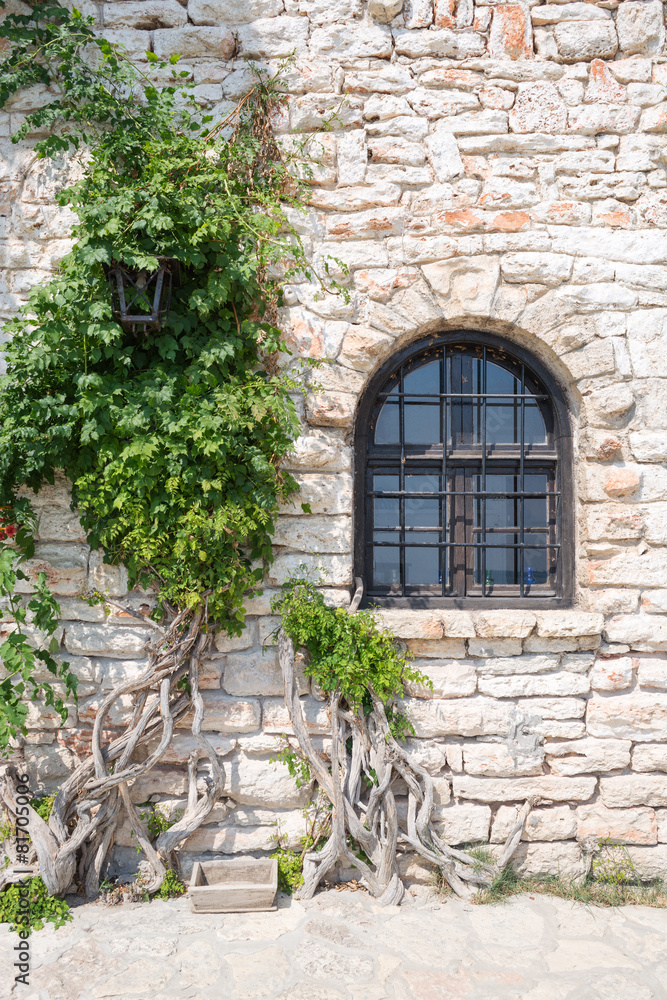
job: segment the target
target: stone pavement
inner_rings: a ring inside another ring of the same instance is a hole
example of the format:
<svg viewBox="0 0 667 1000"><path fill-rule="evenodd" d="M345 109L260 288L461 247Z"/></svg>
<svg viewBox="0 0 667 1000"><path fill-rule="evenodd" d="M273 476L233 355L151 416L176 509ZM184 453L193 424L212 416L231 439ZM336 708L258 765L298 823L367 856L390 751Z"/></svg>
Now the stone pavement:
<svg viewBox="0 0 667 1000"><path fill-rule="evenodd" d="M618 909L589 908L554 898L522 896L499 906L475 906L455 900L438 900L424 891L399 907L381 908L365 893L329 890L304 903L279 896L277 911L269 913L194 915L186 899L109 907L93 904L76 908L73 922L55 932L51 926L33 936L30 987L12 984L12 950L17 937L0 928L0 994L13 1000L103 1000L120 997L135 1000L359 1000L665 1000L667 996L667 911L638 906Z"/></svg>

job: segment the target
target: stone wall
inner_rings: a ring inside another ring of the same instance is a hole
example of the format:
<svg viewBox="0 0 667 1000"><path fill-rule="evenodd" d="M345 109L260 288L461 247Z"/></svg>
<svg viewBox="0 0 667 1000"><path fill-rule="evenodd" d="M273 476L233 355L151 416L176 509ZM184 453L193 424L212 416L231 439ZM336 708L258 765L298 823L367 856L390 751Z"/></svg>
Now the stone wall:
<svg viewBox="0 0 667 1000"><path fill-rule="evenodd" d="M433 691L413 690L405 703L418 735L412 743L435 778L444 837L453 843L503 838L518 802L535 793L544 803L532 816L519 859L526 870L578 870L582 839L610 836L630 843L638 864L667 871L667 238L667 55L663 4L657 0L552 3L455 0L123 0L83 5L107 36L126 45L131 54L181 52L202 104L223 115L250 85L246 58L270 64L296 50L289 106L274 124L284 143L315 133L309 210L294 220L315 263L333 255L349 265L350 302L306 282L287 287L283 322L293 351L333 362L316 373L323 391L310 393L303 407L303 433L289 464L302 485L302 497L281 516L267 592L248 606L248 626L241 639L220 638L204 675L206 727L218 742L230 798L186 844L187 855L270 850L277 820L286 838L297 843L308 789L297 790L281 765L268 763L277 735L289 731L275 652L266 642L276 625L269 608L271 592L302 562L321 569L331 601L347 604L352 583L352 448L357 401L371 374L396 351L427 333L455 328L491 330L535 352L559 380L570 405L576 451L576 601L563 611L387 611L381 616L433 680ZM41 533L33 569L46 569L63 611L62 647L80 678L80 704L63 728L51 713L33 706L25 754L36 784L53 789L86 744L96 705L117 679L140 669L147 629L76 600L86 585L125 595L125 575L89 551L62 483L37 497ZM52 204L59 170L34 163L29 143L11 147L7 136L45 95L39 89L18 96L0 118L3 152L0 310L6 316L67 249L69 218ZM190 738L182 731L165 762L132 789L136 802L152 797L176 809L183 795ZM303 683L305 709L313 732L326 748L327 714ZM117 853L136 864L128 831L122 830ZM109 722L121 724L128 707L119 702ZM127 599L137 610L149 600L136 593ZM332 130L316 132L328 116Z"/></svg>

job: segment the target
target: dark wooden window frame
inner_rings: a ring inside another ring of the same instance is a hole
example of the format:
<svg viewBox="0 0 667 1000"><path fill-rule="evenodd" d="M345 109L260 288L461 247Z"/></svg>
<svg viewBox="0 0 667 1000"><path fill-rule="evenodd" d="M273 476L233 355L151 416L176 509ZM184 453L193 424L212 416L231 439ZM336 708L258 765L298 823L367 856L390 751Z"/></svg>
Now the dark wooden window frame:
<svg viewBox="0 0 667 1000"><path fill-rule="evenodd" d="M393 356L372 377L360 401L357 414L355 450L355 575L368 579L367 559L369 536L369 515L367 496L368 449L372 415L382 388L403 365L416 361L430 350L460 343L472 348L487 347L503 354L517 364L523 365L543 386L550 399L553 417L553 442L556 454L556 473L555 488L560 498L557 529L559 553L554 596L537 597L489 596L390 596L365 594L363 606L423 609L436 608L489 609L532 608L536 610L569 607L573 602L575 563L575 525L572 441L569 411L564 393L550 372L532 353L502 337L471 330L457 330L431 336L414 343Z"/></svg>

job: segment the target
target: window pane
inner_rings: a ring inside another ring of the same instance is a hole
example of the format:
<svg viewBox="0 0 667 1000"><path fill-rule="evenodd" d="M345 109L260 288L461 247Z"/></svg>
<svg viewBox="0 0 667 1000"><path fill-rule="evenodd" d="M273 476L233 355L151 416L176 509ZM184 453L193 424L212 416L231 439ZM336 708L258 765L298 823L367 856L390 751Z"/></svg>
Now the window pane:
<svg viewBox="0 0 667 1000"><path fill-rule="evenodd" d="M519 413L515 401L489 398L486 405L486 438L487 446L498 444L511 444L516 442L518 438Z"/></svg>
<svg viewBox="0 0 667 1000"><path fill-rule="evenodd" d="M549 523L548 510L548 501L546 497L542 498L528 498L524 500L524 528L547 527ZM524 475L524 488L527 493L547 492L547 475Z"/></svg>
<svg viewBox="0 0 667 1000"><path fill-rule="evenodd" d="M373 584L380 587L387 587L400 584L400 547L396 546L385 546L373 545ZM375 531L373 536L375 542L384 542L399 541L400 535L396 532Z"/></svg>
<svg viewBox="0 0 667 1000"><path fill-rule="evenodd" d="M408 497L405 501L405 525L407 528L422 527L437 527L440 523L440 503L439 499L412 498Z"/></svg>
<svg viewBox="0 0 667 1000"><path fill-rule="evenodd" d="M410 586L423 585L436 585L442 583L442 577L439 562L439 548L405 546L405 557L406 585ZM439 542L439 533L419 533L419 540L423 542Z"/></svg>
<svg viewBox="0 0 667 1000"><path fill-rule="evenodd" d="M527 589L533 585L544 585L548 583L548 569L549 551L545 548L526 548L524 551L524 585ZM538 535L537 536L530 534L530 541L542 541L546 544L547 537Z"/></svg>
<svg viewBox="0 0 667 1000"><path fill-rule="evenodd" d="M390 402L386 402L382 407L378 416L375 433L375 444L398 444L400 440L399 429L399 407L398 403Z"/></svg>
<svg viewBox="0 0 667 1000"><path fill-rule="evenodd" d="M375 474L373 478L374 483L373 487L374 491L391 492L397 492L400 488L399 484L400 480L398 475Z"/></svg>
<svg viewBox="0 0 667 1000"><path fill-rule="evenodd" d="M441 361L432 361L413 370L404 376L404 393L415 394L439 394L441 390L441 382L440 377Z"/></svg>
<svg viewBox="0 0 667 1000"><path fill-rule="evenodd" d="M404 407L405 444L435 444L441 442L440 423L440 404L426 404L410 403L406 401Z"/></svg>
<svg viewBox="0 0 667 1000"><path fill-rule="evenodd" d="M374 528L400 528L400 503L399 499L393 499L376 497L374 500Z"/></svg>
<svg viewBox="0 0 667 1000"><path fill-rule="evenodd" d="M532 444L545 444L547 441L547 436L545 422L537 403L526 401L524 417L524 440L527 445Z"/></svg>
<svg viewBox="0 0 667 1000"><path fill-rule="evenodd" d="M497 393L505 395L510 394L516 394L520 392L520 380L511 372L492 362L487 362L486 371L486 393Z"/></svg>
<svg viewBox="0 0 667 1000"><path fill-rule="evenodd" d="M487 588L495 586L515 586L518 582L518 577L516 564L517 558L516 554L517 550L508 548L490 548L486 547L485 581ZM475 585L482 585L482 549L477 549L476 553L475 566L476 564Z"/></svg>

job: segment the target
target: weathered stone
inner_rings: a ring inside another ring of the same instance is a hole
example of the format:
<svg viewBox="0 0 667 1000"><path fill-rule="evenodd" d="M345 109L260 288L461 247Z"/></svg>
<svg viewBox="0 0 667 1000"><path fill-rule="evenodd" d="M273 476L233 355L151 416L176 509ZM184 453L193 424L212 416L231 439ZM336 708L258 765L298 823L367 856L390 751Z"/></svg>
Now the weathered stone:
<svg viewBox="0 0 667 1000"><path fill-rule="evenodd" d="M252 652L231 654L226 656L222 686L229 695L238 696L266 696L282 694L284 689L283 679L275 648L266 646ZM302 660L295 669L299 693L307 693L309 683L303 674Z"/></svg>
<svg viewBox="0 0 667 1000"><path fill-rule="evenodd" d="M164 29L155 31L153 35L153 50L159 57L168 59L175 52L180 53L182 58L189 59L200 57L204 55L214 56L220 59L229 59L234 55L236 44L233 34L225 27L199 27L192 25L187 25L181 28L168 30Z"/></svg>
<svg viewBox="0 0 667 1000"><path fill-rule="evenodd" d="M378 612L374 615L379 625L398 638L403 639L439 639L443 637L444 631L442 619L437 611L419 611L387 610Z"/></svg>
<svg viewBox="0 0 667 1000"><path fill-rule="evenodd" d="M27 580L18 580L15 587L17 593L29 594L34 592L34 584L39 573L45 573L47 585L55 596L76 596L85 586L89 551L87 546L73 543L59 544L48 542L36 543L34 557L23 562L21 568L28 578Z"/></svg>
<svg viewBox="0 0 667 1000"><path fill-rule="evenodd" d="M485 805L466 803L458 805L453 803L436 810L434 817L438 833L446 843L454 845L488 841L491 809Z"/></svg>
<svg viewBox="0 0 667 1000"><path fill-rule="evenodd" d="M277 545L304 552L341 553L351 552L352 546L352 529L351 518L342 516L335 517L329 516L308 515L304 517L285 516L277 519L273 542Z"/></svg>
<svg viewBox="0 0 667 1000"><path fill-rule="evenodd" d="M509 117L511 131L518 133L526 133L535 132L556 134L565 131L567 123L567 109L553 83L543 82L520 84L517 97Z"/></svg>
<svg viewBox="0 0 667 1000"><path fill-rule="evenodd" d="M489 735L503 735L509 730L509 718L513 705L481 697L473 697L464 700L456 699L447 700L441 699L424 700L420 699L403 699L403 709L414 726L417 737L430 737L450 735L466 736Z"/></svg>
<svg viewBox="0 0 667 1000"><path fill-rule="evenodd" d="M262 727L265 733L294 735L289 715L283 698L265 698L262 704ZM323 734L330 733L330 722L327 703L321 703L310 697L301 698L301 704L307 730L312 734Z"/></svg>
<svg viewBox="0 0 667 1000"><path fill-rule="evenodd" d="M202 694L204 705L204 718L202 726L203 730L225 733L236 733L251 732L259 728L261 716L259 701L252 699L239 699L231 697L220 691L206 690ZM190 713L181 723L177 724L178 728L191 728L192 718Z"/></svg>
<svg viewBox="0 0 667 1000"><path fill-rule="evenodd" d="M513 865L518 873L523 876L546 874L557 875L564 878L581 876L583 869L580 849L577 844L567 843L520 843L513 857Z"/></svg>
<svg viewBox="0 0 667 1000"><path fill-rule="evenodd" d="M590 683L588 678L566 671L556 671L551 673L531 675L497 676L493 677L481 676L478 682L478 688L481 694L499 698L510 698L532 696L542 696L579 695L586 694L590 689Z"/></svg>
<svg viewBox="0 0 667 1000"><path fill-rule="evenodd" d="M510 4L494 7L492 17L489 39L489 53L492 58L516 60L532 58L533 52L532 24L528 9L522 4Z"/></svg>
<svg viewBox="0 0 667 1000"><path fill-rule="evenodd" d="M525 825L521 840L529 842L560 841L570 839L576 835L576 820L575 811L568 806L558 806L550 808L540 808L532 810ZM503 843L509 835L518 818L519 808L512 806L500 806L495 815L491 832L491 842L498 843Z"/></svg>
<svg viewBox="0 0 667 1000"><path fill-rule="evenodd" d="M537 635L544 637L559 637L592 635L601 633L604 626L604 620L602 615L579 612L561 611L547 611L545 612L536 612L537 624Z"/></svg>
<svg viewBox="0 0 667 1000"><path fill-rule="evenodd" d="M627 643L631 648L639 650L667 649L667 620L663 620L655 616L633 615L615 617L606 623L604 634L608 642ZM651 583L658 582L652 579ZM637 585L641 585L640 580Z"/></svg>
<svg viewBox="0 0 667 1000"><path fill-rule="evenodd" d="M543 773L543 763L544 755L541 749L531 753L512 752L505 743L492 743L478 742L473 744L464 744L463 748L464 768L467 773L475 775L486 775L494 777L512 777L520 775L535 775Z"/></svg>
<svg viewBox="0 0 667 1000"><path fill-rule="evenodd" d="M457 142L453 134L436 126L435 130L426 139L427 154L437 180L441 182L448 182L462 175L464 171L463 164L459 152Z"/></svg>
<svg viewBox="0 0 667 1000"><path fill-rule="evenodd" d="M509 657L487 658L474 661L476 669L481 673L487 675L539 674L559 669L559 659L558 655L526 654L519 657Z"/></svg>
<svg viewBox="0 0 667 1000"><path fill-rule="evenodd" d="M131 28L147 30L152 30L158 28L177 28L187 24L188 14L182 5L176 0L142 0L142 2L129 2L125 0L121 3L108 2L104 4L104 26L111 28Z"/></svg>
<svg viewBox="0 0 667 1000"><path fill-rule="evenodd" d="M590 676L591 688L597 691L612 691L624 689L631 686L633 675L633 663L631 657L618 657L610 658L602 657L597 659Z"/></svg>
<svg viewBox="0 0 667 1000"><path fill-rule="evenodd" d="M389 23L393 18L399 14L403 6L403 0L369 0L368 9L368 14L380 23Z"/></svg>
<svg viewBox="0 0 667 1000"><path fill-rule="evenodd" d="M664 660L651 657L639 659L638 680L640 687L644 687L658 689L667 690L667 660Z"/></svg>
<svg viewBox="0 0 667 1000"><path fill-rule="evenodd" d="M643 772L658 770L663 771L667 771L667 744L643 744L645 745L636 746L632 755L632 770Z"/></svg>
<svg viewBox="0 0 667 1000"><path fill-rule="evenodd" d="M470 639L468 643L468 651L471 656L476 657L490 657L519 656L522 651L521 640L516 638L509 637L507 638L483 639Z"/></svg>
<svg viewBox="0 0 667 1000"><path fill-rule="evenodd" d="M665 30L663 20L663 4L657 0L638 2L634 0L627 0L619 6L617 17L617 26L619 46L625 56L635 53L645 55L656 54L660 52L665 40Z"/></svg>
<svg viewBox="0 0 667 1000"><path fill-rule="evenodd" d="M621 809L610 809L600 803L591 805L579 806L576 811L577 829L577 839L581 842L594 838L622 843L641 844L656 844L658 840L656 817L653 809L645 808Z"/></svg>
<svg viewBox="0 0 667 1000"><path fill-rule="evenodd" d="M66 626L64 634L64 645L68 652L80 655L102 656L116 658L126 658L145 655L147 643L153 640L157 633L148 626L131 627L82 623L71 623Z"/></svg>
<svg viewBox="0 0 667 1000"><path fill-rule="evenodd" d="M667 783L663 774L638 774L633 774L604 777L600 778L600 790L604 805L610 808L621 808L640 805L649 806L667 806Z"/></svg>
<svg viewBox="0 0 667 1000"><path fill-rule="evenodd" d="M587 706L587 725L590 735L601 738L613 737L642 742L651 742L657 740L667 740L667 695L650 692L633 692L624 694L604 696L594 693Z"/></svg>
<svg viewBox="0 0 667 1000"><path fill-rule="evenodd" d="M502 778L474 778L466 776L453 776L453 794L458 797L480 800L486 802L523 801L532 795L550 801L586 801L594 794L598 780L593 777L568 778L545 775L537 777ZM619 779L601 779L608 781Z"/></svg>
<svg viewBox="0 0 667 1000"><path fill-rule="evenodd" d="M468 661L455 659L450 660L424 659L413 661L412 666L426 676L433 686L431 688L426 684L407 683L406 690L408 696L422 698L439 698L462 697L471 695L475 692L477 682L474 666Z"/></svg>
<svg viewBox="0 0 667 1000"><path fill-rule="evenodd" d="M474 617L475 628L478 636L486 638L495 637L526 637L533 630L536 620L534 615L529 612L519 611L490 611L476 613Z"/></svg>
<svg viewBox="0 0 667 1000"><path fill-rule="evenodd" d="M546 759L552 774L564 776L603 771L615 770L629 766L631 741L609 739L601 740L587 738L582 740L577 740L559 743L545 743Z"/></svg>
<svg viewBox="0 0 667 1000"><path fill-rule="evenodd" d="M544 719L550 719L563 720L580 718L584 716L587 704L586 700L566 697L559 698L532 698L519 701L518 706L530 715L537 715Z"/></svg>
<svg viewBox="0 0 667 1000"><path fill-rule="evenodd" d="M294 778L289 775L287 767L280 762L273 762L267 757L263 758L236 753L232 757L225 758L224 771L225 781L222 795L230 795L235 801L246 805L281 808L294 808L302 806L309 800L312 788L310 784L305 784L298 789Z"/></svg>
<svg viewBox="0 0 667 1000"><path fill-rule="evenodd" d="M618 41L614 23L610 20L592 20L590 21L568 21L557 24L554 30L554 34L559 53L565 62L577 62L590 60L596 58L611 58L618 49Z"/></svg>

